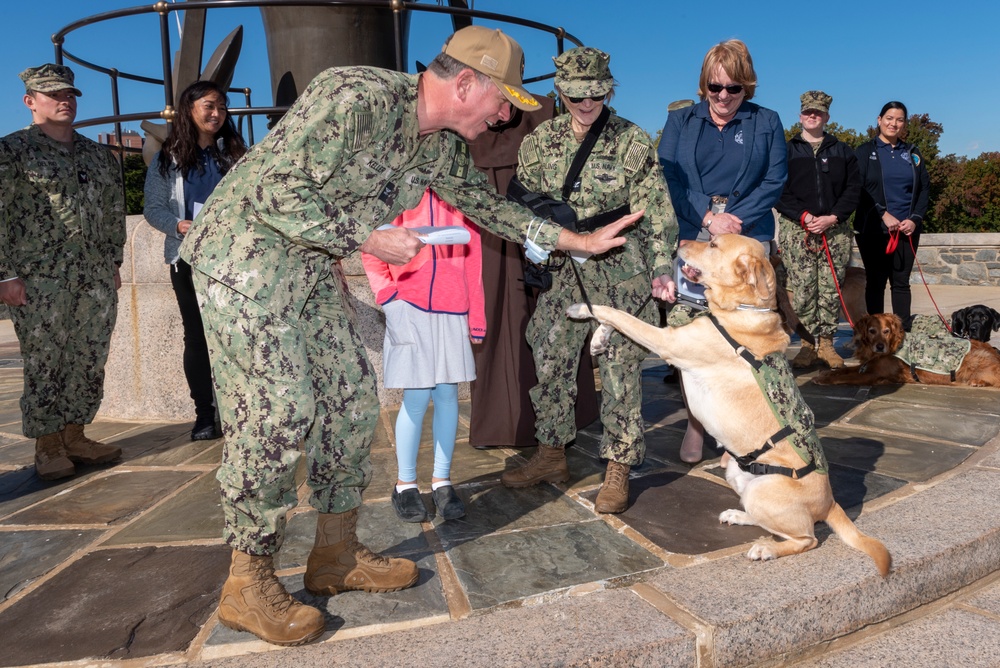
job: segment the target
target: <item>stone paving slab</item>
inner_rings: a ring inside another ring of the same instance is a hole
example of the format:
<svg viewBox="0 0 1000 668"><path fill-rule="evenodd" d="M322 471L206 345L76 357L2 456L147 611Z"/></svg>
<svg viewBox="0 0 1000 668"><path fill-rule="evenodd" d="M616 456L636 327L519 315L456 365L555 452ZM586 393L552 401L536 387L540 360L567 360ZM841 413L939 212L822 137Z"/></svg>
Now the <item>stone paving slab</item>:
<svg viewBox="0 0 1000 668"><path fill-rule="evenodd" d="M665 668L695 668L695 638L690 632L665 616L627 588L562 599L551 604L499 611L485 616L474 616L450 623L398 631L388 636L376 635L284 650L278 655L270 653L248 655L196 664L221 668L263 668L277 665L369 667L375 664L390 666L489 666L497 668L520 668L526 665L559 667L592 666L659 666Z"/></svg>
<svg viewBox="0 0 1000 668"><path fill-rule="evenodd" d="M0 613L0 626L3 630L4 652L0 652L0 667L85 659L131 659L185 651L216 607L218 596L227 572L230 552L222 546L206 547L150 547L131 550L102 550L84 556Z"/></svg>
<svg viewBox="0 0 1000 668"><path fill-rule="evenodd" d="M909 624L893 632L882 635L831 656L822 656L795 664L804 668L884 668L888 666L904 666L908 668L941 668L945 667L982 668L996 668L1000 654L1000 620L981 611L950 609Z"/></svg>
<svg viewBox="0 0 1000 668"><path fill-rule="evenodd" d="M723 510L739 507L739 498L728 486L703 478L671 472L648 475L630 482L630 507L616 517L656 545L673 553L692 555L717 551L749 542L768 534L756 527L720 525L718 517ZM592 502L596 499L597 489L583 496Z"/></svg>
<svg viewBox="0 0 1000 668"><path fill-rule="evenodd" d="M857 429L851 427L825 427L818 430L829 462L864 470L872 470L880 474L912 482L923 482L954 468L974 453L974 449L970 447L920 439L909 436L874 432L869 430Z"/></svg>
<svg viewBox="0 0 1000 668"><path fill-rule="evenodd" d="M110 546L136 544L150 544L179 541L218 540L222 535L224 523L219 485L213 470L200 476L197 481L185 488L172 498L142 516L108 539L104 544Z"/></svg>
<svg viewBox="0 0 1000 668"><path fill-rule="evenodd" d="M59 566L77 551L94 542L103 533L96 530L45 530L41 531L12 531L0 533L0 597L0 601L7 600L33 581Z"/></svg>
<svg viewBox="0 0 1000 668"><path fill-rule="evenodd" d="M112 472L105 476L97 477L71 489L58 497L51 498L31 508L15 514L3 520L3 524L34 525L108 525L123 521L149 507L160 500L163 496L196 477L193 472L143 471L139 472Z"/></svg>

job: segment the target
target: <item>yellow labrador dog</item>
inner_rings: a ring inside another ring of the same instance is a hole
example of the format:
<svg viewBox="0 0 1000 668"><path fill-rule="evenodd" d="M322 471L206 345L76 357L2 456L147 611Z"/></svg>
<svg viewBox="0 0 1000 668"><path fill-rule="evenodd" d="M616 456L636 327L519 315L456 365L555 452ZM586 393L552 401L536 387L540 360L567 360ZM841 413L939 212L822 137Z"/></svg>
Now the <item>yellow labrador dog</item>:
<svg viewBox="0 0 1000 668"><path fill-rule="evenodd" d="M764 560L800 553L815 547L814 523L824 520L846 544L871 556L881 576L888 575L892 557L881 542L860 532L832 496L826 461L814 427L813 414L802 399L784 355L789 339L782 329L776 304L774 272L759 242L739 235L722 235L709 242L690 242L678 250L689 278L704 285L710 314L696 317L683 326L657 328L623 312L608 307L577 304L569 307L568 316L578 319L593 317L603 325L593 337L598 350L608 326L616 329L682 370L688 408L727 451L722 460L728 484L738 493L745 512L733 508L720 514L720 523L761 526L784 541L761 540L748 551L749 559Z"/></svg>

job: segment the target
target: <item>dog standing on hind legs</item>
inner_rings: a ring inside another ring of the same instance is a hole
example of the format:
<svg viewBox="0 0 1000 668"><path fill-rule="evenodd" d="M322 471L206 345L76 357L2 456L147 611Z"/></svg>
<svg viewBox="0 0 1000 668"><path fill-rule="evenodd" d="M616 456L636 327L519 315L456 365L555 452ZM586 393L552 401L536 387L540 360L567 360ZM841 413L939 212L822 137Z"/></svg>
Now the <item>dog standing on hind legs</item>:
<svg viewBox="0 0 1000 668"><path fill-rule="evenodd" d="M804 552L817 546L813 524L824 520L845 543L872 558L880 575L888 575L892 557L881 542L860 532L834 500L811 410L803 402L784 354L789 341L775 307L775 276L759 242L739 235L721 235L709 242L690 242L678 250L690 279L705 285L710 315L695 317L683 326L657 328L616 309L600 306L572 305L567 312L571 318L596 318L605 330L611 326L683 371L689 409L726 450L724 461L727 481L739 496L744 510L727 510L720 515L720 522L760 526L784 541L758 541L747 554L750 559L763 560ZM600 346L601 333L594 333L595 344Z"/></svg>

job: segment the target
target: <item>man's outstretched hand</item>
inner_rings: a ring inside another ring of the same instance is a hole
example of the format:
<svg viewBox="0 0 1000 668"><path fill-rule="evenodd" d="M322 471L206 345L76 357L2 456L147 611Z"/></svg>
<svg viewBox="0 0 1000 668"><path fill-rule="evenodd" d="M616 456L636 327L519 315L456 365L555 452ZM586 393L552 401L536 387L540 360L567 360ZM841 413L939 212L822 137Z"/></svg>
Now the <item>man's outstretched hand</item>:
<svg viewBox="0 0 1000 668"><path fill-rule="evenodd" d="M590 234L584 235L578 234L565 229L561 231L556 245L556 250L573 251L580 251L595 255L601 254L624 244L627 239L623 236L618 236L623 230L638 221L644 214L644 209L640 211L628 214Z"/></svg>

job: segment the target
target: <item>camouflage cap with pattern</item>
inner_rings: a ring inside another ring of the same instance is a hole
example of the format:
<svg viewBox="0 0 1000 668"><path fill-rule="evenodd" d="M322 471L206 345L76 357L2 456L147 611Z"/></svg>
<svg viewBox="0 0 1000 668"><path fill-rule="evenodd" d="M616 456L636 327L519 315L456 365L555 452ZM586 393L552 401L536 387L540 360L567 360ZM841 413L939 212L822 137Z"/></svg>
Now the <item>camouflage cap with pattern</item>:
<svg viewBox="0 0 1000 668"><path fill-rule="evenodd" d="M817 110L825 113L829 113L830 106L833 100L831 96L820 90L812 90L804 93L800 96L801 106L800 111L805 111L811 109Z"/></svg>
<svg viewBox="0 0 1000 668"><path fill-rule="evenodd" d="M535 111L541 108L539 102L523 88L524 55L520 45L510 37L498 29L491 29L481 26L468 26L454 33L445 44L442 52L477 71L490 77L507 100L516 107L526 111Z"/></svg>
<svg viewBox="0 0 1000 668"><path fill-rule="evenodd" d="M72 90L77 97L82 96L82 92L74 86L74 72L67 66L48 63L41 66L27 69L18 75L25 85L26 93L33 91L45 93L50 93L62 90Z"/></svg>
<svg viewBox="0 0 1000 668"><path fill-rule="evenodd" d="M612 90L615 82L609 68L610 55L593 47L576 47L565 52L554 58L556 67L555 86L565 95L571 97L592 97L606 94Z"/></svg>

